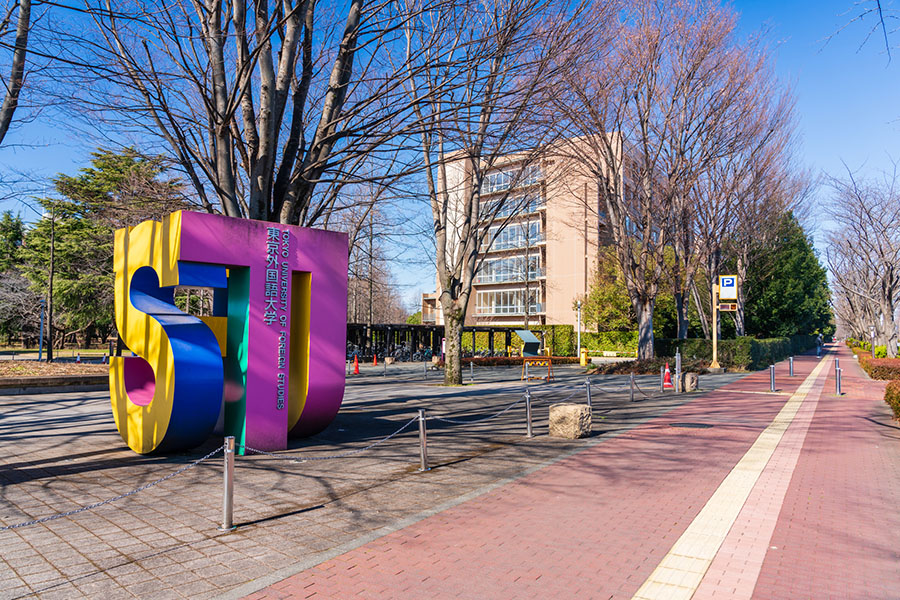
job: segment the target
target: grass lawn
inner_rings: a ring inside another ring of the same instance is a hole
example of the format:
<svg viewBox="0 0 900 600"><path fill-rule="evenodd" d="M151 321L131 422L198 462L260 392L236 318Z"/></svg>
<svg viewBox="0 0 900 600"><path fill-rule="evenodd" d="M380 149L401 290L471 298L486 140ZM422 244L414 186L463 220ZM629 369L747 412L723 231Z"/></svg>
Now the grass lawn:
<svg viewBox="0 0 900 600"><path fill-rule="evenodd" d="M40 362L29 360L0 360L0 378L53 376L62 375L99 375L108 373L108 365L98 364L78 364L70 362L52 363Z"/></svg>

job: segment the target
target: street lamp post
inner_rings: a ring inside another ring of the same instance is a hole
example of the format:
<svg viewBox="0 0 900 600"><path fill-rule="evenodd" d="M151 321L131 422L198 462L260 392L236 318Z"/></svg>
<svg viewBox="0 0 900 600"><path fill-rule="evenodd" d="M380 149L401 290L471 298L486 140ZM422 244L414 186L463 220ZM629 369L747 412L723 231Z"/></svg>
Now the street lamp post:
<svg viewBox="0 0 900 600"><path fill-rule="evenodd" d="M576 354L579 358L581 355L581 335L580 337L581 329L581 301L577 301L577 354Z"/></svg>
<svg viewBox="0 0 900 600"><path fill-rule="evenodd" d="M41 363L43 352L43 343L44 321L45 299L41 297L40 301L41 307L40 317L39 338L39 355L38 359Z"/></svg>

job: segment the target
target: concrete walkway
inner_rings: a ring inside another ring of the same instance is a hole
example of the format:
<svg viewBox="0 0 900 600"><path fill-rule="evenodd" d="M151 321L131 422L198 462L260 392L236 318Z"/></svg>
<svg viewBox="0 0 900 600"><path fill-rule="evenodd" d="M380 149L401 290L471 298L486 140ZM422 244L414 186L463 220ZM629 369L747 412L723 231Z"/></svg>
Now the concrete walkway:
<svg viewBox="0 0 900 600"><path fill-rule="evenodd" d="M769 393L769 372L754 373L496 489L305 569L249 596L253 598L576 598L900 598L900 557L895 549L900 530L900 431L882 400L884 384L868 380L845 348L837 346L821 360L809 355L795 359L795 378L787 378L787 363L777 365L777 394ZM843 396L834 396L834 362L837 355L844 369Z"/></svg>

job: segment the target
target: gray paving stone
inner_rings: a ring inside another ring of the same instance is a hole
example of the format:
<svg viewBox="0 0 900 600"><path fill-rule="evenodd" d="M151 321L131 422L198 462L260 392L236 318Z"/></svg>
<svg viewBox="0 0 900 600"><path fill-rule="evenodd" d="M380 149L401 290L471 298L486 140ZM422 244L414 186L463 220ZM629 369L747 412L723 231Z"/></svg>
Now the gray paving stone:
<svg viewBox="0 0 900 600"><path fill-rule="evenodd" d="M586 440L552 440L546 436L548 406L554 401L584 401L583 377L575 367L559 367L557 384L533 384L536 439L526 440L523 404L488 422L457 425L435 420L439 414L466 421L493 415L520 398L525 388L517 368L476 369L477 385L447 389L421 380L420 365L391 365L387 377L365 368L362 376L349 380L343 409L331 427L308 440L292 440L290 454L329 455L364 447L385 437L412 418L420 406L428 411L430 472L418 473L418 439L414 428L353 458L295 463L258 456L237 456L235 510L236 531L224 535L216 531L221 509L221 459L220 455L154 488L98 509L34 526L0 532L0 548L13 576L0 589L0 600L11 599L31 591L22 578L33 577L38 598L133 598L138 585L152 586L153 598L218 597L233 589L289 569L429 511L615 433L691 398L672 395L630 403L626 392L602 393L602 388L624 387L627 377L595 377L594 410L607 418L594 425L594 437ZM0 408L9 434L0 439L0 526L68 510L122 493L160 478L214 449L220 441L212 440L195 451L164 456L137 456L124 446L114 426L107 396L99 391L0 397ZM735 379L730 375L702 380L706 388ZM652 388L655 378L637 378L641 386ZM42 578L58 571L56 580Z"/></svg>

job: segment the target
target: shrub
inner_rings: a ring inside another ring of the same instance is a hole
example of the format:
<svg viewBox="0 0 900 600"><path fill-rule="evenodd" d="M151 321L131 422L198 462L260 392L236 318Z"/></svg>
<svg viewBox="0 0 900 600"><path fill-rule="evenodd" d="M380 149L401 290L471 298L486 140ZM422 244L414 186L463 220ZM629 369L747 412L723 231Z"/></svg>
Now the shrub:
<svg viewBox="0 0 900 600"><path fill-rule="evenodd" d="M885 345L875 346L875 358L886 358L887 356L886 346Z"/></svg>
<svg viewBox="0 0 900 600"><path fill-rule="evenodd" d="M872 379L885 380L893 380L900 379L900 359L876 358L877 359L867 358L863 359L861 355L860 360L860 364Z"/></svg>
<svg viewBox="0 0 900 600"><path fill-rule="evenodd" d="M892 410L894 418L900 418L900 380L892 380L887 385L884 396L884 400Z"/></svg>
<svg viewBox="0 0 900 600"><path fill-rule="evenodd" d="M611 331L609 332L583 332L581 336L582 348L586 348L590 352L614 351L632 354L636 354L638 346L638 331Z"/></svg>
<svg viewBox="0 0 900 600"><path fill-rule="evenodd" d="M462 359L462 364L467 366L470 362L478 366L522 366L522 357L500 357L467 357ZM580 359L576 357L561 357L553 356L551 361L555 364L578 364Z"/></svg>

